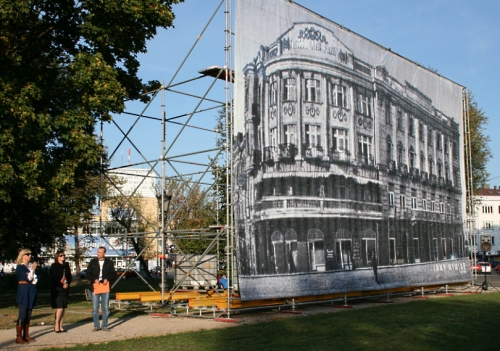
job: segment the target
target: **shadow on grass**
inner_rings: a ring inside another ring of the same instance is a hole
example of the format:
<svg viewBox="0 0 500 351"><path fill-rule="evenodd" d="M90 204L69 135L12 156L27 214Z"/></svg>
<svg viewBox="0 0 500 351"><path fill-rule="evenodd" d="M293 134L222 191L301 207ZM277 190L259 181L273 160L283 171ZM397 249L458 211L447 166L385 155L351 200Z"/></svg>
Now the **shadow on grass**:
<svg viewBox="0 0 500 351"><path fill-rule="evenodd" d="M495 293L439 298L359 309L345 310L339 312L297 317L256 324L241 324L231 328L210 330L119 341L99 345L99 350L114 351L132 350L139 348L155 351L201 349L205 351L220 350L304 350L400 350L433 351L495 349L497 329L495 321L500 310L500 295ZM80 345L69 350L94 350L96 345Z"/></svg>
<svg viewBox="0 0 500 351"><path fill-rule="evenodd" d="M86 323L92 321L91 311L92 307L91 301L86 301L85 290L89 288L89 282L86 280L74 280L71 284L69 302L65 317L65 323L70 328L71 323ZM15 279L15 275L7 275L7 279L4 279L0 285L0 328L5 329L14 328L18 315L18 308L16 300L17 286ZM50 290L38 288L38 306L33 310L32 321L32 325L38 325L42 323L46 325L52 325L54 322L54 311L51 307L50 296ZM135 278L122 280L118 283L111 293L110 299L114 299L114 293L119 292L152 291L141 279ZM111 309L110 318L130 318L148 313L150 311L131 310L119 311ZM156 288L161 284L159 280L154 279L149 283ZM167 282L170 287L173 282Z"/></svg>

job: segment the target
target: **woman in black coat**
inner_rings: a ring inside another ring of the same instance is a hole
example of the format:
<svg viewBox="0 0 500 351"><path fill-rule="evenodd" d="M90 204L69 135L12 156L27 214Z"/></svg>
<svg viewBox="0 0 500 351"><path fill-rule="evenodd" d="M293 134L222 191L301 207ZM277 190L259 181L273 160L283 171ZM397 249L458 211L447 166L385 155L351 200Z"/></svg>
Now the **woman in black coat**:
<svg viewBox="0 0 500 351"><path fill-rule="evenodd" d="M72 276L69 263L65 262L65 255L64 250L58 250L55 256L55 263L52 264L50 269L51 283L51 305L54 310L55 308L55 317L54 332L59 333L68 331L62 328L64 314L67 307L69 296L69 287L72 280Z"/></svg>

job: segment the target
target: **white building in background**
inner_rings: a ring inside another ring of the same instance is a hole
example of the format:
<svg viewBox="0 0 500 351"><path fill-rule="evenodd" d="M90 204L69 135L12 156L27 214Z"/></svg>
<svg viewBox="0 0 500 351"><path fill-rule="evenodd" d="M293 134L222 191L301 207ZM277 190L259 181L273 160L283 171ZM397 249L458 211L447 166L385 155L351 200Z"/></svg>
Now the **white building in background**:
<svg viewBox="0 0 500 351"><path fill-rule="evenodd" d="M114 169L108 172L108 175L118 177L123 182L121 190L124 195L129 195L133 194L147 198L156 198L155 182L158 177L155 172L148 168L149 169L126 167L124 168Z"/></svg>
<svg viewBox="0 0 500 351"><path fill-rule="evenodd" d="M113 234L122 234L126 233L126 229L122 227L117 223L112 221L111 213L112 209L105 201L101 206L101 219L98 215L91 224L89 228L92 240L88 238L83 239L83 245L89 248L87 261L96 256L98 247L103 246L106 248L107 252L106 256L110 258L114 261L116 267L122 267L126 266L127 262L135 258L137 254L131 246L119 240L119 235L113 238ZM150 169L127 167L115 169L108 171L108 177L117 179L116 184L121 190L111 188L111 196L117 196L121 195L128 196L133 195L141 198L141 206L140 211L143 217L147 217L150 223L156 224L158 202L157 202L155 186L157 177L156 173ZM162 243L157 243L155 238L153 245L156 253L157 247ZM150 266L157 265L156 258L150 263ZM101 229L105 234L105 238L100 238ZM157 227L149 229L153 232Z"/></svg>
<svg viewBox="0 0 500 351"><path fill-rule="evenodd" d="M481 250L482 239L486 236L491 236L491 250L486 252L486 261L500 261L500 187L496 186L492 188L488 185L484 188L479 190L476 208L476 219L468 219L467 227L469 236L470 250L473 254L475 246L476 255L479 261L482 261L483 252Z"/></svg>

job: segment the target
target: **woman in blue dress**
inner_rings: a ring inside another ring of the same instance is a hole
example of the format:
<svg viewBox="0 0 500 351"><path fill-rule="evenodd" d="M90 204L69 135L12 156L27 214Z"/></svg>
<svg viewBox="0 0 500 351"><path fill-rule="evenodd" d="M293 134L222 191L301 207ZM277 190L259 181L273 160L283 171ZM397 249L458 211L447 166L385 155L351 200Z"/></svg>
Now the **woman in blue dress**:
<svg viewBox="0 0 500 351"><path fill-rule="evenodd" d="M29 327L33 308L37 305L37 290L36 286L37 280L37 276L35 272L37 266L36 262L31 262L31 250L27 249L21 249L16 260L17 265L16 270L16 274L18 283L17 296L17 301L19 309L18 319L16 325L16 343L22 344L35 341L35 340L29 337Z"/></svg>

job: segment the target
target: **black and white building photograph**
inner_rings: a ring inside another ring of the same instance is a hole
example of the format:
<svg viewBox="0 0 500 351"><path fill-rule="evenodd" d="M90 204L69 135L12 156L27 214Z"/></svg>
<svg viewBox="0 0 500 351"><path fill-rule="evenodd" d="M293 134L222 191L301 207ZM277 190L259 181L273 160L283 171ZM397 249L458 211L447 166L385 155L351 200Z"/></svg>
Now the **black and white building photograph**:
<svg viewBox="0 0 500 351"><path fill-rule="evenodd" d="M244 300L292 296L302 296L464 282L470 280L469 260L464 240L464 214L462 97L464 87L292 2L282 0L238 1L236 12L235 88L234 195L240 295Z"/></svg>

